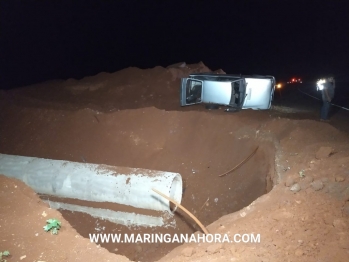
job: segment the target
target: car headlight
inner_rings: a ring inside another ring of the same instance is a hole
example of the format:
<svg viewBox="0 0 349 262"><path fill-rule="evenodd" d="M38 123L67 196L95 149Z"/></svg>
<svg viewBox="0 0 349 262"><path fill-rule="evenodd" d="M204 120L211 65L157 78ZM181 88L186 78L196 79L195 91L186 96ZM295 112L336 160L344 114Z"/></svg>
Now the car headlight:
<svg viewBox="0 0 349 262"><path fill-rule="evenodd" d="M280 83L276 85L277 90L278 89L282 88L282 83L281 85Z"/></svg>

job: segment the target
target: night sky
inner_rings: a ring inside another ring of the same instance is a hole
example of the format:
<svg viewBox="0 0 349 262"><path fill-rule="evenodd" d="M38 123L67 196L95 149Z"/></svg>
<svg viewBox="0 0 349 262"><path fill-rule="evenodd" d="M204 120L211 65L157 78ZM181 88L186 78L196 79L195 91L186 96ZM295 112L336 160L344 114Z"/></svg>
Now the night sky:
<svg viewBox="0 0 349 262"><path fill-rule="evenodd" d="M285 0L273 1L264 0L252 1L173 1L130 0L120 1L72 1L29 1L1 0L0 4L1 16L0 61L0 84L2 89L6 89L54 79L80 78L102 72L113 72L131 66L143 68L150 68L158 65L163 66L178 62L196 63L202 61L213 70L221 68L228 73L257 74L269 74L281 79L297 76L309 78L332 74L339 78L349 77L349 1L320 1L289 1Z"/></svg>

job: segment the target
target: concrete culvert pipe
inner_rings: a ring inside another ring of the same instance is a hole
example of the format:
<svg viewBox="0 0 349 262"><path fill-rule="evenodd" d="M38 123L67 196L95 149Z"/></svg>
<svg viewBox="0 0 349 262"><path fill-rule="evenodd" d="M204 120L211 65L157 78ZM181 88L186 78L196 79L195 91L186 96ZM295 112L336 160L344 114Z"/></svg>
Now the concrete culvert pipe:
<svg viewBox="0 0 349 262"><path fill-rule="evenodd" d="M150 170L83 163L11 155L0 154L0 174L21 180L38 193L65 198L72 198L89 201L100 202L109 202L132 206L138 208L171 212L169 201L155 193L152 188L156 189L169 196L180 203L182 196L182 179L180 174L168 172Z"/></svg>

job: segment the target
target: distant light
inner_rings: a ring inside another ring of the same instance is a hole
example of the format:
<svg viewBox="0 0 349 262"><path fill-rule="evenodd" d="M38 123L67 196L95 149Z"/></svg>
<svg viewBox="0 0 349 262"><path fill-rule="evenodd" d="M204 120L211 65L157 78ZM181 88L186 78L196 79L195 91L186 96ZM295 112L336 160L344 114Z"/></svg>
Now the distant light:
<svg viewBox="0 0 349 262"><path fill-rule="evenodd" d="M317 89L319 90L323 90L324 86L324 83L326 83L326 80L325 79L321 79L317 81Z"/></svg>
<svg viewBox="0 0 349 262"><path fill-rule="evenodd" d="M281 85L280 83L276 85L277 90L278 89L282 88L282 83Z"/></svg>

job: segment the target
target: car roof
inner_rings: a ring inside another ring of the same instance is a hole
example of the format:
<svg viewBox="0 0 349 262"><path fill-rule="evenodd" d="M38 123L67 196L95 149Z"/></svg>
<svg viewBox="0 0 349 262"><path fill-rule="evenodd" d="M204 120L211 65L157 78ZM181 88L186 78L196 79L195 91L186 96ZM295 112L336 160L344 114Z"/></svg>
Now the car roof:
<svg viewBox="0 0 349 262"><path fill-rule="evenodd" d="M190 74L189 77L189 78L193 78L205 80L211 80L213 79L218 81L221 80L237 80L242 78L241 76L235 75L220 74L210 73L198 73L194 74Z"/></svg>
<svg viewBox="0 0 349 262"><path fill-rule="evenodd" d="M270 75L248 75L230 74L225 74L207 73L194 73L196 74L191 74L190 73L189 78L208 79L224 80L228 79L232 79L251 78L259 78L270 79L270 78L274 79L274 77Z"/></svg>

